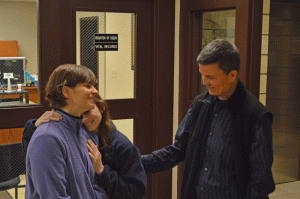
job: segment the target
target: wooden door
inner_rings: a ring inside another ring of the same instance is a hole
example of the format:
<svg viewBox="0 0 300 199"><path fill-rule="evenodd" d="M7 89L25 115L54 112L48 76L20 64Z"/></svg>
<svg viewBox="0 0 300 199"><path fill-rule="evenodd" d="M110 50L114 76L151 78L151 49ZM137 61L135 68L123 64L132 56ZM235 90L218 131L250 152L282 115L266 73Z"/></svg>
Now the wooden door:
<svg viewBox="0 0 300 199"><path fill-rule="evenodd" d="M104 0L39 0L41 43L41 49L40 53L42 66L39 73L43 74L43 79L47 80L50 74L57 66L67 63L81 63L78 46L78 41L77 14L83 12L86 14L96 13L100 21L105 20L104 13L108 21L108 14L131 14L135 20L133 24L135 29L130 40L124 43L132 43L134 53L131 54L134 65L130 66L126 69L134 73L132 81L135 83L130 87L133 91L133 96L115 96L119 91L108 93L112 90L120 86L113 86L109 88L104 88L102 82L106 77L106 82L109 82L107 78L118 78L122 79L124 71L119 70L118 65L114 65L113 72L104 77L100 67L103 60L98 56L99 93L107 100L110 112L114 120L130 120L133 125L133 142L140 150L142 154L147 154L164 146L172 143L173 88L174 58L174 19L175 15L174 2L167 0ZM145 198L171 198L171 171L158 174L148 175L148 186ZM120 52L122 47L123 37L119 37L119 46ZM45 88L46 81L42 81L39 86ZM112 68L105 68L106 72ZM99 24L99 30L103 27ZM125 25L120 27L125 29ZM94 48L94 46L89 46L89 48ZM113 52L109 53L114 56Z"/></svg>
<svg viewBox="0 0 300 199"><path fill-rule="evenodd" d="M205 86L202 86L197 64L196 59L199 53L204 46L213 40L220 38L229 40L231 42L235 43L240 52L241 60L241 66L239 75L248 90L258 97L259 91L260 59L261 45L262 13L263 1L257 0L230 0L226 1L220 0L181 0L180 7L180 51L179 55L180 59L180 75L179 118L179 122L183 120L188 108L192 102L194 97L199 94L205 92ZM178 199L180 196L180 191L183 173L184 163L179 165L178 174Z"/></svg>

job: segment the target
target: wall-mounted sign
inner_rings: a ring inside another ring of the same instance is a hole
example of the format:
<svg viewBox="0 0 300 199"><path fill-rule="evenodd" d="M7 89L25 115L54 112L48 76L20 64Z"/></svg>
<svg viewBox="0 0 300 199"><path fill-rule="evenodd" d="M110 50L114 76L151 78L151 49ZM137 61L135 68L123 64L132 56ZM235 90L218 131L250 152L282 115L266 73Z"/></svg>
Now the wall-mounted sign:
<svg viewBox="0 0 300 199"><path fill-rule="evenodd" d="M118 34L95 34L95 51L118 51Z"/></svg>

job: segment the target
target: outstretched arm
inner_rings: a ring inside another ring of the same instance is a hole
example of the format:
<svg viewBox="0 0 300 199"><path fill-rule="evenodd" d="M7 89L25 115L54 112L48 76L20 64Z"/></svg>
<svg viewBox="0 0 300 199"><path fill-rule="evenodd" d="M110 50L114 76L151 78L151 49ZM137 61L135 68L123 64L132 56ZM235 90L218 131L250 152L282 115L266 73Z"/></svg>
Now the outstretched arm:
<svg viewBox="0 0 300 199"><path fill-rule="evenodd" d="M147 174L150 173L155 173L168 170L179 164L180 162L185 160L186 151L188 142L191 124L193 118L193 114L195 106L195 105L197 101L196 97L194 101L192 104L189 109L187 114L184 119L179 126L176 133L174 143L161 149L155 151L150 154L146 155L142 155L142 162L144 167Z"/></svg>
<svg viewBox="0 0 300 199"><path fill-rule="evenodd" d="M174 144L165 147L161 149L155 151L150 154L146 155L142 155L142 162L144 167L147 174L150 173L155 173L168 170L179 164L180 162L185 160L186 149L188 140L188 136L189 132L187 131L186 124L186 120L184 120L180 125L177 131L175 139Z"/></svg>

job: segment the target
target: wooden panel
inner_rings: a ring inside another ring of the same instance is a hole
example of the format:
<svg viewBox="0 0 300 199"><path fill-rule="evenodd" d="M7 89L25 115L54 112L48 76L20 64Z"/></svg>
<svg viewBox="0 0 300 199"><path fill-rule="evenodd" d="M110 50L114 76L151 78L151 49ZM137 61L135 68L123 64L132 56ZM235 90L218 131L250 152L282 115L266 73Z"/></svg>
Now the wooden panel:
<svg viewBox="0 0 300 199"><path fill-rule="evenodd" d="M5 144L22 142L22 137L24 128L11 128L9 129L0 129L0 144ZM29 92L29 100L35 103L38 103L38 87L25 87L23 88ZM9 95L8 97L7 93L4 98L10 97L10 98L14 97L17 98L20 96L16 94Z"/></svg>
<svg viewBox="0 0 300 199"><path fill-rule="evenodd" d="M14 128L10 129L0 129L0 144L4 144L15 143L22 142L22 137L24 128Z"/></svg>
<svg viewBox="0 0 300 199"><path fill-rule="evenodd" d="M24 87L24 91L25 90L29 92L29 101L36 103L39 103L38 98L38 87Z"/></svg>
<svg viewBox="0 0 300 199"><path fill-rule="evenodd" d="M20 94L7 94L7 92L4 96L4 98L19 98L20 96ZM2 97L2 93L0 96L1 97Z"/></svg>
<svg viewBox="0 0 300 199"><path fill-rule="evenodd" d="M29 101L36 103L38 103L38 87L24 87L24 91L25 90L29 92ZM4 97L5 98L18 98L21 96L18 94L12 94L6 93ZM25 95L23 95L24 100L25 102ZM3 96L1 95L0 95L1 98ZM5 89L6 91L6 88Z"/></svg>
<svg viewBox="0 0 300 199"><path fill-rule="evenodd" d="M18 41L0 41L0 57L18 57Z"/></svg>

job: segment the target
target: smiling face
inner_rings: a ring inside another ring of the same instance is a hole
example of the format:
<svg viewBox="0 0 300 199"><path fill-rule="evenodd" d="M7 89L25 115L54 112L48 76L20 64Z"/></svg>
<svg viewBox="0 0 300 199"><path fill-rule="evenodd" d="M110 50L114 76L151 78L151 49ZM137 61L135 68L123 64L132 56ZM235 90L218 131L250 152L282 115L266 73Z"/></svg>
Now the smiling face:
<svg viewBox="0 0 300 199"><path fill-rule="evenodd" d="M83 114L83 123L86 129L91 132L92 131L96 132L98 128L102 119L102 115L99 109L95 103L94 106L91 110L84 113Z"/></svg>
<svg viewBox="0 0 300 199"><path fill-rule="evenodd" d="M66 97L67 99L67 104L69 111L72 115L79 116L83 114L85 112L90 110L94 108L95 104L95 97L98 93L98 92L94 87L94 86L87 82L83 83L79 83L73 88L67 87Z"/></svg>
<svg viewBox="0 0 300 199"><path fill-rule="evenodd" d="M235 70L232 71L228 74L224 74L223 70L219 69L218 63L214 63L216 64L211 64L203 65L199 64L199 72L201 73L203 81L203 86L204 84L207 88L209 93L211 95L217 96L220 100L227 100L233 93L236 87L237 83L237 71Z"/></svg>

